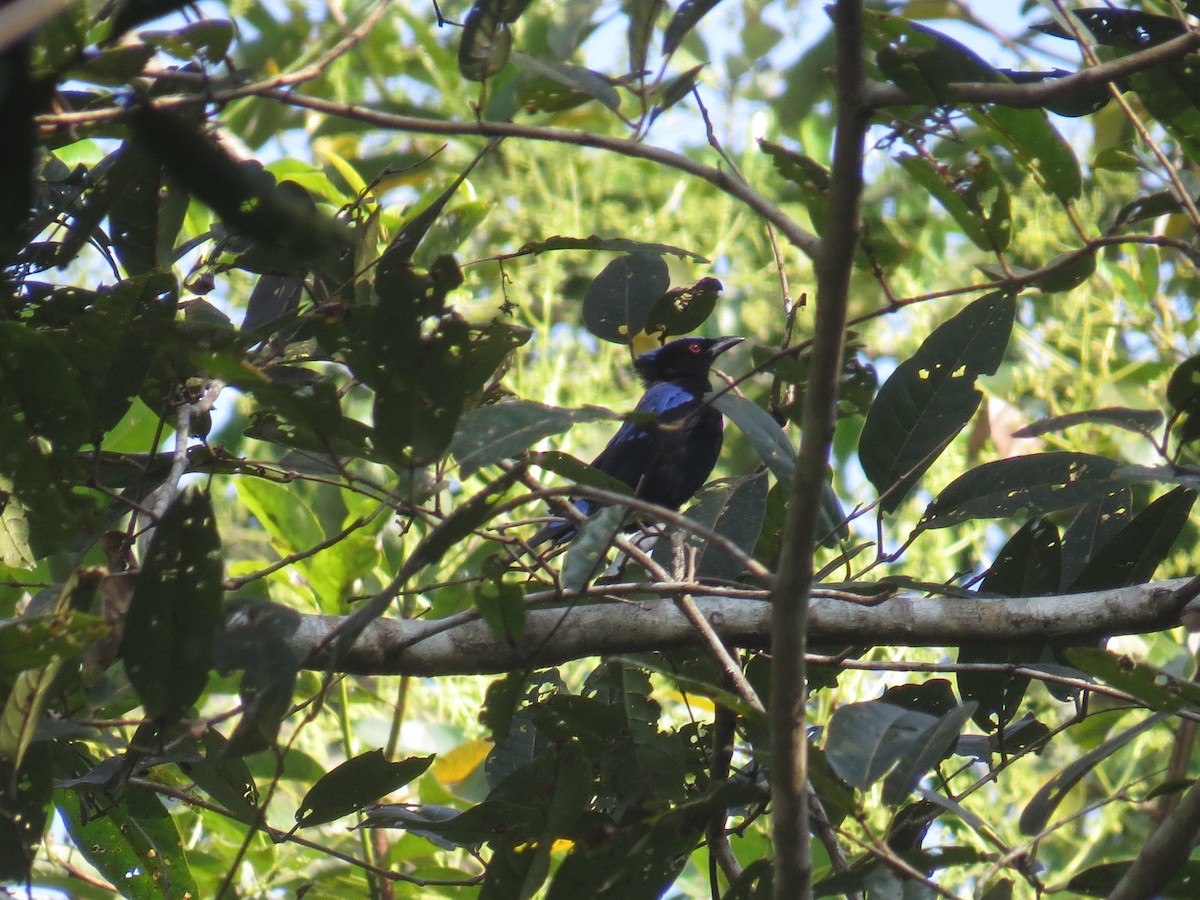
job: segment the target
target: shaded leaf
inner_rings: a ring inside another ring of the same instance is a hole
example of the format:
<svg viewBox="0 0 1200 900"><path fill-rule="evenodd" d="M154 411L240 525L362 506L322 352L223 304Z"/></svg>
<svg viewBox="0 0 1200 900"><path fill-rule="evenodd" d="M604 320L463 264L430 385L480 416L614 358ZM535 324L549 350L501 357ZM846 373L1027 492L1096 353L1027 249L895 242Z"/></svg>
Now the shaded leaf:
<svg viewBox="0 0 1200 900"><path fill-rule="evenodd" d="M490 579L476 584L474 592L474 602L482 617L497 638L511 644L517 644L524 635L525 616L524 592L519 585L508 583L498 579Z"/></svg>
<svg viewBox="0 0 1200 900"><path fill-rule="evenodd" d="M1108 497L1124 486L1115 476L1121 466L1119 462L1090 454L1066 452L1052 452L995 461L978 466L953 481L930 503L918 525L918 530L948 527L973 519L1042 515L1049 512L1081 505Z"/></svg>
<svg viewBox="0 0 1200 900"><path fill-rule="evenodd" d="M184 492L168 509L157 526L132 595L121 651L125 670L148 716L157 718L182 715L203 693L208 681L214 635L221 618L222 582L221 544L210 499L204 492L193 489Z"/></svg>
<svg viewBox="0 0 1200 900"><path fill-rule="evenodd" d="M661 339L671 336L688 334L698 329L709 317L715 308L723 287L717 278L705 277L689 287L672 289L664 294L652 308L644 326L645 332L659 335Z"/></svg>
<svg viewBox="0 0 1200 900"><path fill-rule="evenodd" d="M686 36L706 14L712 10L721 0L683 0L672 16L664 33L662 47L663 56L670 56L679 47Z"/></svg>
<svg viewBox="0 0 1200 900"><path fill-rule="evenodd" d="M1084 505L1074 516L1063 534L1062 543L1062 563L1061 582L1058 589L1064 591L1072 584L1095 556L1132 517L1133 497L1131 487L1125 486L1098 500Z"/></svg>
<svg viewBox="0 0 1200 900"><path fill-rule="evenodd" d="M968 116L997 139L1034 178L1039 185L1065 202L1076 199L1081 195L1083 183L1081 168L1069 144L1050 123L1045 112L1040 109L1020 109L995 105L985 107L975 106L966 110Z"/></svg>
<svg viewBox="0 0 1200 900"><path fill-rule="evenodd" d="M1068 588L1074 592L1083 592L1145 583L1151 580L1158 567L1168 556L1187 523L1197 492L1184 487L1178 487L1158 498L1117 531L1090 560Z"/></svg>
<svg viewBox="0 0 1200 900"><path fill-rule="evenodd" d="M582 310L584 323L590 332L599 338L616 343L629 343L635 335L644 330L648 317L669 286L669 277L666 264L661 256L641 253L633 253L611 261L592 282L585 293Z"/></svg>
<svg viewBox="0 0 1200 900"><path fill-rule="evenodd" d="M1107 407L1099 409L1082 411L1040 419L1011 433L1014 438L1031 438L1051 433L1056 433L1079 424L1096 424L1109 425L1149 436L1152 431L1161 425L1163 417L1159 410L1135 409L1120 407Z"/></svg>
<svg viewBox="0 0 1200 900"><path fill-rule="evenodd" d="M896 160L912 178L926 189L942 205L972 242L985 251L1000 252L1008 247L1012 234L1009 194L1005 183L988 157L978 156L969 167L952 170L943 165L936 165L924 156L902 154Z"/></svg>
<svg viewBox="0 0 1200 900"><path fill-rule="evenodd" d="M596 100L609 109L615 111L619 110L621 99L615 88L600 74L590 69L552 60L541 60L514 50L510 58L522 69L534 75L551 81L575 93L581 94Z"/></svg>
<svg viewBox="0 0 1200 900"><path fill-rule="evenodd" d="M1066 885L1064 889L1080 896L1108 897L1133 864L1134 860L1098 863L1075 874ZM1172 874L1169 881L1154 892L1154 896L1163 900L1193 900L1200 892L1200 860L1188 860Z"/></svg>
<svg viewBox="0 0 1200 900"><path fill-rule="evenodd" d="M566 591L582 591L590 581L603 571L607 553L617 534L621 532L627 510L621 506L610 506L601 509L580 526L579 530L569 546L562 570L561 582Z"/></svg>
<svg viewBox="0 0 1200 900"><path fill-rule="evenodd" d="M483 407L466 414L460 420L448 451L458 459L462 477L468 477L487 465L516 456L543 438L563 432L576 423L615 418L611 412L597 407L574 409L557 408L534 402L517 400Z"/></svg>
<svg viewBox="0 0 1200 900"><path fill-rule="evenodd" d="M893 512L944 448L975 414L983 395L974 385L978 376L994 374L1002 361L1015 314L1015 297L997 292L976 300L932 332L912 357L900 364L882 386L867 415L859 440L859 456L865 473L882 497L881 506L885 512Z"/></svg>
<svg viewBox="0 0 1200 900"><path fill-rule="evenodd" d="M670 245L637 241L624 238L602 238L594 235L586 238L578 238L556 235L540 241L531 241L524 244L516 252L521 255L563 250L586 250L611 251L650 256L672 255L704 264L710 260L692 251Z"/></svg>
<svg viewBox="0 0 1200 900"><path fill-rule="evenodd" d="M882 799L885 804L896 805L902 803L917 786L922 778L954 748L964 726L976 711L976 703L970 702L958 706L943 715L910 743L905 754L884 781Z"/></svg>
<svg viewBox="0 0 1200 900"><path fill-rule="evenodd" d="M879 701L843 705L838 708L830 719L825 746L825 754L834 771L849 784L864 791L885 775L895 763L907 756L916 740L939 721L936 716Z"/></svg>
<svg viewBox="0 0 1200 900"><path fill-rule="evenodd" d="M1200 684L1177 677L1161 669L1097 647L1075 647L1065 650L1065 655L1071 664L1081 671L1133 696L1152 710L1171 713L1200 706Z"/></svg>
<svg viewBox="0 0 1200 900"><path fill-rule="evenodd" d="M309 789L296 812L295 819L300 827L309 827L328 822L362 809L386 795L402 787L423 773L433 761L433 756L412 757L396 762L389 762L379 748L347 760L320 779Z"/></svg>
<svg viewBox="0 0 1200 900"><path fill-rule="evenodd" d="M1166 713L1154 713L1133 727L1122 731L1066 766L1042 786L1025 806L1018 821L1021 834L1034 835L1044 830L1054 812L1070 790L1097 765L1134 739L1165 720Z"/></svg>
<svg viewBox="0 0 1200 900"><path fill-rule="evenodd" d="M472 81L483 81L499 73L507 63L512 45L512 32L508 24L500 19L493 8L494 4L477 2L471 9L464 23L458 54L459 70L463 77Z"/></svg>

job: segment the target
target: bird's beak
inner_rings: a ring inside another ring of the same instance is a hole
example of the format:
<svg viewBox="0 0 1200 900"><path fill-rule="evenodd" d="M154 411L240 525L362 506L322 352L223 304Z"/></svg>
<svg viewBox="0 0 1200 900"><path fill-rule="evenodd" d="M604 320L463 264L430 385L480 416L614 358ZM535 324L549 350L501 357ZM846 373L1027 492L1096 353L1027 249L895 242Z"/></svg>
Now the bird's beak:
<svg viewBox="0 0 1200 900"><path fill-rule="evenodd" d="M713 359L744 340L742 337L731 336L716 339L709 351Z"/></svg>

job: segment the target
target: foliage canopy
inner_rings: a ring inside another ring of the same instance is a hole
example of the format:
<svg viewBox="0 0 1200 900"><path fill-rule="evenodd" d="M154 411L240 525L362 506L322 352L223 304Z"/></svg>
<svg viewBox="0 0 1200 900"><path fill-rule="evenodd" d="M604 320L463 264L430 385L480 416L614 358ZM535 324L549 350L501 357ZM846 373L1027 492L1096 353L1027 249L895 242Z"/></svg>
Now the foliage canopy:
<svg viewBox="0 0 1200 900"><path fill-rule="evenodd" d="M129 0L111 5L14 0L0 26L0 882L102 897L358 896L616 898L1196 896L1200 795L1191 761L1200 696L1185 630L1195 595L1200 375L1191 295L1200 289L1200 10L1195 3L1027 4L992 22L966 4L684 0L404 3ZM630 355L695 331L744 336L711 400L731 424L718 475L682 513L650 508L586 463L639 392ZM573 493L607 504L559 554L521 542ZM653 550L628 534L632 515L662 521Z"/></svg>

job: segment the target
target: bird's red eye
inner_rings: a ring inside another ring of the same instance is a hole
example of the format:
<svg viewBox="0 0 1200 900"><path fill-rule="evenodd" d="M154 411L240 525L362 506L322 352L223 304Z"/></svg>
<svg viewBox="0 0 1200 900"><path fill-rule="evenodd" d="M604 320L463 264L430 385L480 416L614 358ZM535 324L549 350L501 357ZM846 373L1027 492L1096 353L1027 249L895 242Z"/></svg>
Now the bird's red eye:
<svg viewBox="0 0 1200 900"><path fill-rule="evenodd" d="M700 344L696 343L692 343L688 345L688 351L694 354L701 352L701 348Z"/></svg>

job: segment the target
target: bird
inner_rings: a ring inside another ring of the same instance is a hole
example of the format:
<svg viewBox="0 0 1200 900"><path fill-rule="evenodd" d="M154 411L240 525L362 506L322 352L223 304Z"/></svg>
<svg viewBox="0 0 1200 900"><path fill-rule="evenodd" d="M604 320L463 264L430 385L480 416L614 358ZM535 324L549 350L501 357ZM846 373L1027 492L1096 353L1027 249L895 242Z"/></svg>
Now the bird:
<svg viewBox="0 0 1200 900"><path fill-rule="evenodd" d="M633 364L646 389L629 420L625 421L591 465L628 486L639 499L675 510L697 492L712 472L722 447L724 422L722 414L703 398L712 389L708 376L715 359L744 339L740 337L701 338L691 337L674 340L636 357ZM572 540L580 525L575 521L559 519L546 524L527 543L531 548L550 540L556 545ZM587 498L572 498L572 504L584 517L594 514L603 504Z"/></svg>

